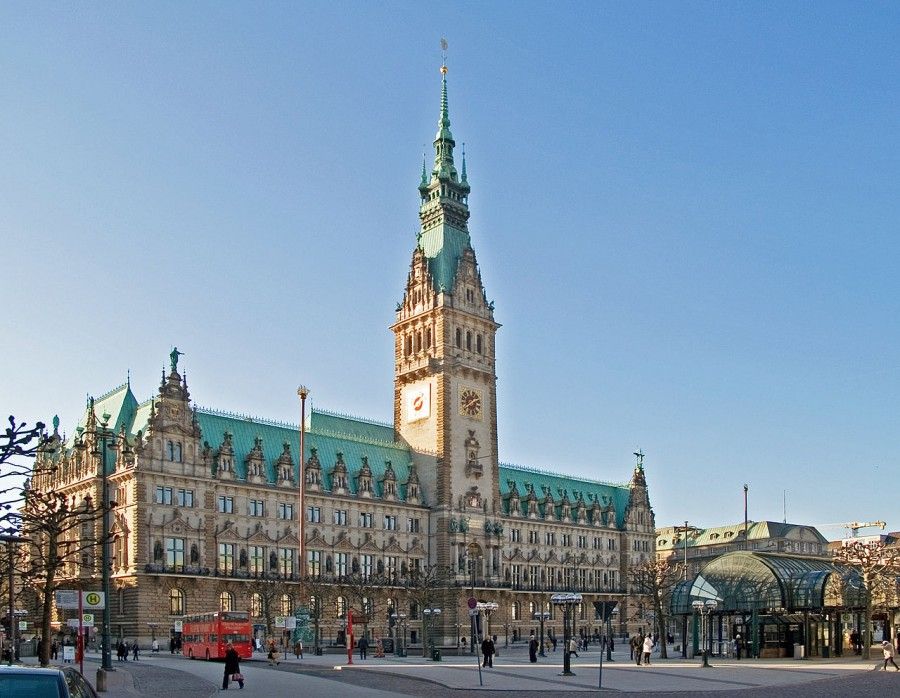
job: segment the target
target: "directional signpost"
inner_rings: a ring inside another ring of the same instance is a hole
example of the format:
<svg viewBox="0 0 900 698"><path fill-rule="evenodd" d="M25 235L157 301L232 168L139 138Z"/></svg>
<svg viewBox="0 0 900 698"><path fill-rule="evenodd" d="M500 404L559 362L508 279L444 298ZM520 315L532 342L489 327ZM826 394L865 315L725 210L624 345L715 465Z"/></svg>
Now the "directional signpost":
<svg viewBox="0 0 900 698"><path fill-rule="evenodd" d="M96 591L62 590L56 590L55 595L57 609L78 609L78 617L75 624L78 628L77 656L81 671L83 675L84 643L84 628L93 626L94 617L92 613L84 613L84 609L95 610L103 610L106 605L105 593Z"/></svg>

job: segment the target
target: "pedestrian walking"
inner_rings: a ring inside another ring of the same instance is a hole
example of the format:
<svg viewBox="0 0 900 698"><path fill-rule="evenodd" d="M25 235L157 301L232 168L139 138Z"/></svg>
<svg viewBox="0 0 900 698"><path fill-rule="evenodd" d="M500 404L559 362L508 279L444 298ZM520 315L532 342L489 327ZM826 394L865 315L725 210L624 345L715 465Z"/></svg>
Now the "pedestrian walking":
<svg viewBox="0 0 900 698"><path fill-rule="evenodd" d="M240 689L244 689L244 678L240 671L240 657L231 642L226 645L225 662L222 686L222 690L228 690L230 680L236 681L239 685Z"/></svg>
<svg viewBox="0 0 900 698"><path fill-rule="evenodd" d="M158 653L160 648L159 642L158 640L154 638L151 643L151 652L154 653Z"/></svg>
<svg viewBox="0 0 900 698"><path fill-rule="evenodd" d="M533 634L531 634L529 640L529 659L531 663L537 663L538 642Z"/></svg>
<svg viewBox="0 0 900 698"><path fill-rule="evenodd" d="M551 628L549 636L550 644L551 642L553 652L556 652L557 648L557 639Z"/></svg>
<svg viewBox="0 0 900 698"><path fill-rule="evenodd" d="M648 634L644 639L643 644L643 660L645 665L650 665L650 657L653 647L653 641L652 637Z"/></svg>
<svg viewBox="0 0 900 698"><path fill-rule="evenodd" d="M274 639L269 639L267 657L270 666L276 666L280 664L280 662L278 659L278 653L276 645Z"/></svg>
<svg viewBox="0 0 900 698"><path fill-rule="evenodd" d="M139 646L137 642L137 640L135 640L132 645L131 650L132 650L133 658L134 661L138 661L139 650Z"/></svg>
<svg viewBox="0 0 900 698"><path fill-rule="evenodd" d="M643 644L643 638L639 633L630 638L631 658L635 661L638 666L641 665L641 659Z"/></svg>
<svg viewBox="0 0 900 698"><path fill-rule="evenodd" d="M569 640L569 650L570 656L573 655L576 657L579 657L577 650L578 649L576 640L574 637Z"/></svg>
<svg viewBox="0 0 900 698"><path fill-rule="evenodd" d="M493 642L489 637L485 637L481 644L481 651L483 655L483 667L493 667L492 660L495 648Z"/></svg>
<svg viewBox="0 0 900 698"><path fill-rule="evenodd" d="M739 633L735 635L734 644L734 649L735 655L737 660L741 660L743 645L742 639Z"/></svg>
<svg viewBox="0 0 900 698"><path fill-rule="evenodd" d="M894 666L896 670L900 671L900 669L894 660L895 648L889 641L885 640L882 642L882 646L884 661L883 670L886 671L889 662Z"/></svg>
<svg viewBox="0 0 900 698"><path fill-rule="evenodd" d="M366 660L367 656L368 642L365 636L364 636L359 639L357 644L359 652L359 660Z"/></svg>
<svg viewBox="0 0 900 698"><path fill-rule="evenodd" d="M294 651L296 658L301 659L303 658L303 645L302 640L298 640L294 645Z"/></svg>
<svg viewBox="0 0 900 698"><path fill-rule="evenodd" d="M58 659L58 642L54 639L51 644L51 657L54 661Z"/></svg>

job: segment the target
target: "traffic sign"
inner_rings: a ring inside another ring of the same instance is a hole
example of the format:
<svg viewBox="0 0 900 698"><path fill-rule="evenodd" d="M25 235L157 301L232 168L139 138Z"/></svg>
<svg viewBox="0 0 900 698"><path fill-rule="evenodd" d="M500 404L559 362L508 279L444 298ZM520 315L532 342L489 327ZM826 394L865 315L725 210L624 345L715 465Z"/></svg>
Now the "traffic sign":
<svg viewBox="0 0 900 698"><path fill-rule="evenodd" d="M285 628L285 623L286 617L281 615L276 615L275 618L274 627L279 628Z"/></svg>
<svg viewBox="0 0 900 698"><path fill-rule="evenodd" d="M25 621L19 621L18 625L18 629L21 631L26 631L27 629L27 622Z"/></svg>
<svg viewBox="0 0 900 698"><path fill-rule="evenodd" d="M474 597L469 597L467 603L469 609L475 609L477 605L477 599Z"/></svg>
<svg viewBox="0 0 900 698"><path fill-rule="evenodd" d="M83 613L82 618L82 626L87 627L94 627L94 614L90 613Z"/></svg>
<svg viewBox="0 0 900 698"><path fill-rule="evenodd" d="M177 632L182 632L183 630L183 621L181 620L178 620L174 621L174 631Z"/></svg>
<svg viewBox="0 0 900 698"><path fill-rule="evenodd" d="M83 608L88 609L103 609L105 606L105 594L102 592L92 591L88 591L82 593L83 599Z"/></svg>
<svg viewBox="0 0 900 698"><path fill-rule="evenodd" d="M57 608L62 609L78 609L78 596L79 592L76 590L57 590L55 593L55 599Z"/></svg>

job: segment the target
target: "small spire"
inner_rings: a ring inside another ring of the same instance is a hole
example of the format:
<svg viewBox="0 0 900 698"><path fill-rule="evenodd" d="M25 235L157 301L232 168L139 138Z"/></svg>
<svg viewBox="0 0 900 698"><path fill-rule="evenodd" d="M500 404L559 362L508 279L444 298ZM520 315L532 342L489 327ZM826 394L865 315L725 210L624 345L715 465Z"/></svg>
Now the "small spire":
<svg viewBox="0 0 900 698"><path fill-rule="evenodd" d="M426 164L427 160L425 152L423 152L423 158L421 176L421 185L425 186L428 184Z"/></svg>
<svg viewBox="0 0 900 698"><path fill-rule="evenodd" d="M462 159L461 182L463 183L467 183L466 156L465 153L465 142L462 145Z"/></svg>
<svg viewBox="0 0 900 698"><path fill-rule="evenodd" d="M131 368L127 369L127 377L126 384L128 389L130 390L131 386L130 385L130 369Z"/></svg>

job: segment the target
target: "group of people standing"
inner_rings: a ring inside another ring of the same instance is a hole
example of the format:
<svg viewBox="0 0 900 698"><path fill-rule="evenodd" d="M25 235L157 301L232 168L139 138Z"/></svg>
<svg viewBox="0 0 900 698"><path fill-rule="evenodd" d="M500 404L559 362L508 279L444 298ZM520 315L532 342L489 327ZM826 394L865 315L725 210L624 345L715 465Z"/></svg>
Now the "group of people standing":
<svg viewBox="0 0 900 698"><path fill-rule="evenodd" d="M638 633L630 638L629 644L632 658L638 666L644 665L649 666L651 654L655 645L653 636L649 634L645 635Z"/></svg>
<svg viewBox="0 0 900 698"><path fill-rule="evenodd" d="M138 661L139 657L139 647L136 639L130 646L125 640L119 640L116 646L118 661L123 661L127 662L129 653L133 654L133 661Z"/></svg>

